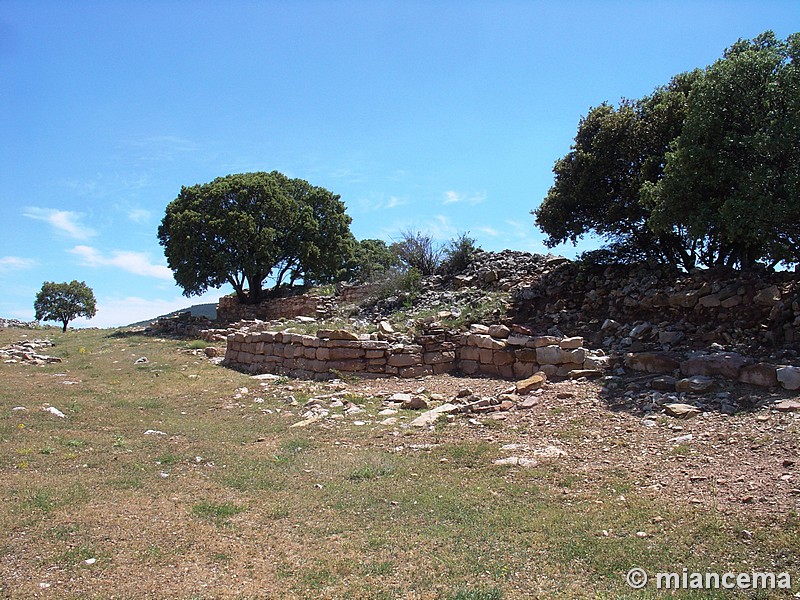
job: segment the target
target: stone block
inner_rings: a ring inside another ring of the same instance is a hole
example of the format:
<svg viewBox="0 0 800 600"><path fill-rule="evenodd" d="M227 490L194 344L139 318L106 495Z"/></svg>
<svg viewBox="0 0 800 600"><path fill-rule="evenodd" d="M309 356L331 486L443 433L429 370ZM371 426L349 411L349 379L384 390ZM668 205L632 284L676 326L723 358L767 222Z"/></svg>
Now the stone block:
<svg viewBox="0 0 800 600"><path fill-rule="evenodd" d="M537 348L556 345L557 347L560 342L560 339L556 337L552 336L537 336L533 338L533 347Z"/></svg>
<svg viewBox="0 0 800 600"><path fill-rule="evenodd" d="M479 363L474 360L460 360L458 367L463 373L467 375L475 375L478 371Z"/></svg>
<svg viewBox="0 0 800 600"><path fill-rule="evenodd" d="M745 366L752 363L752 360L735 353L722 353L703 355L691 357L680 363L681 372L686 376L699 375L711 377L720 377L730 379L738 380L740 370Z"/></svg>
<svg viewBox="0 0 800 600"><path fill-rule="evenodd" d="M449 362L453 362L455 359L455 352L436 352L428 352L423 354L423 362L429 365Z"/></svg>
<svg viewBox="0 0 800 600"><path fill-rule="evenodd" d="M775 365L766 363L759 363L745 366L739 372L739 382L762 387L775 387L779 385L777 374L777 369Z"/></svg>
<svg viewBox="0 0 800 600"><path fill-rule="evenodd" d="M547 345L545 346L540 346L536 348L536 361L541 365L552 364L550 365L560 364L561 360L561 348L557 345Z"/></svg>
<svg viewBox="0 0 800 600"><path fill-rule="evenodd" d="M316 349L316 359L321 361L325 361L330 360L331 356L330 355L330 349L322 347Z"/></svg>
<svg viewBox="0 0 800 600"><path fill-rule="evenodd" d="M550 364L543 364L539 366L539 371L543 372L549 379L557 376L558 370L558 366Z"/></svg>
<svg viewBox="0 0 800 600"><path fill-rule="evenodd" d="M786 366L776 369L776 375L777 379L781 384L784 389L791 390L796 390L800 389L800 367L792 366Z"/></svg>
<svg viewBox="0 0 800 600"><path fill-rule="evenodd" d="M414 365L420 365L422 362L422 354L393 354L387 358L387 363L389 366L402 367L408 367Z"/></svg>
<svg viewBox="0 0 800 600"><path fill-rule="evenodd" d="M340 360L359 359L365 357L365 351L359 348L329 348L329 355L331 360Z"/></svg>
<svg viewBox="0 0 800 600"><path fill-rule="evenodd" d="M480 349L479 352L480 364L494 364L494 351L490 349Z"/></svg>
<svg viewBox="0 0 800 600"><path fill-rule="evenodd" d="M568 337L561 340L559 344L561 348L565 350L569 350L580 349L583 345L584 341L583 337L576 336L574 337Z"/></svg>
<svg viewBox="0 0 800 600"><path fill-rule="evenodd" d="M587 355L584 360L583 365L584 369L588 369L603 370L610 368L611 361L610 357L606 356L601 356Z"/></svg>
<svg viewBox="0 0 800 600"><path fill-rule="evenodd" d="M471 346L463 346L459 352L459 356L460 360L469 360L478 361L480 356L480 351L477 347Z"/></svg>
<svg viewBox="0 0 800 600"><path fill-rule="evenodd" d="M362 360L332 360L327 362L327 368L345 372L357 372L364 371L366 367L366 362Z"/></svg>
<svg viewBox="0 0 800 600"><path fill-rule="evenodd" d="M633 370L651 373L663 373L668 374L680 368L680 363L677 359L676 355L664 352L642 352L638 353L629 353L625 356L624 363L626 367Z"/></svg>
<svg viewBox="0 0 800 600"><path fill-rule="evenodd" d="M532 348L522 348L515 351L515 357L517 361L529 362L532 363L536 362L536 350Z"/></svg>
<svg viewBox="0 0 800 600"><path fill-rule="evenodd" d="M585 358L585 351L583 348L569 349L565 349L561 348L560 355L560 363L578 364L583 365Z"/></svg>
<svg viewBox="0 0 800 600"><path fill-rule="evenodd" d="M514 360L514 356L512 352L506 351L496 351L493 355L493 363L498 366L507 365L513 364Z"/></svg>
<svg viewBox="0 0 800 600"><path fill-rule="evenodd" d="M513 379L514 375L513 364L505 364L501 365L496 365L498 372L499 376L505 379Z"/></svg>
<svg viewBox="0 0 800 600"><path fill-rule="evenodd" d="M420 365L401 367L399 370L399 376L403 378L410 378L423 376L431 373L432 371L429 366L424 365Z"/></svg>
<svg viewBox="0 0 800 600"><path fill-rule="evenodd" d="M678 292L669 296L668 301L669 305L673 307L684 308L691 308L696 305L700 296L699 290L688 290L686 291Z"/></svg>
<svg viewBox="0 0 800 600"><path fill-rule="evenodd" d="M486 349L492 349L494 341L489 335L474 334L469 337L474 341L474 345L479 348Z"/></svg>
<svg viewBox="0 0 800 600"><path fill-rule="evenodd" d="M328 348L349 348L351 349L356 348L363 349L363 342L359 340L344 340L333 339L329 340L326 340L321 344Z"/></svg>
<svg viewBox="0 0 800 600"><path fill-rule="evenodd" d="M301 342L303 346L315 348L320 346L320 342L319 338L313 336L307 335L302 335L301 338Z"/></svg>
<svg viewBox="0 0 800 600"><path fill-rule="evenodd" d="M489 327L488 333L492 338L503 339L507 339L511 332L507 326L499 324L495 324L490 326Z"/></svg>
<svg viewBox="0 0 800 600"><path fill-rule="evenodd" d="M518 361L513 364L513 372L514 378L519 379L524 379L529 377L538 371L539 367L537 363L533 362L522 362Z"/></svg>
<svg viewBox="0 0 800 600"><path fill-rule="evenodd" d="M508 345L519 346L527 346L528 344L533 345L533 338L530 336L513 333L505 340Z"/></svg>
<svg viewBox="0 0 800 600"><path fill-rule="evenodd" d="M370 349L365 351L365 358L370 359L376 359L385 358L386 354L385 350L374 350Z"/></svg>
<svg viewBox="0 0 800 600"><path fill-rule="evenodd" d="M443 363L438 363L431 365L433 373L437 375L451 372L454 367L454 362L445 362Z"/></svg>

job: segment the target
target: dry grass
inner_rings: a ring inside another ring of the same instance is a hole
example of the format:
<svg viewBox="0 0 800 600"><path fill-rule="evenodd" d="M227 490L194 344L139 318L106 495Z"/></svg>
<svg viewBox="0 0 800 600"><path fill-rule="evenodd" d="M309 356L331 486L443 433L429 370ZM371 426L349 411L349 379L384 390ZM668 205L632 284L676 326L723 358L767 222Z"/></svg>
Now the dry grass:
<svg viewBox="0 0 800 600"><path fill-rule="evenodd" d="M350 385L355 399L361 393L366 412L296 428L303 402L314 392L330 392L327 384L269 383L263 387L244 375L211 365L181 342L91 330L62 333L47 331L64 363L41 367L0 363L0 497L0 598L384 598L485 600L542 597L657 597L629 590L623 576L634 564L651 571L689 570L788 570L800 580L797 511L790 506L781 515L731 514L680 497L641 493L634 473L599 462L595 472L579 471L571 462L542 460L533 470L494 466L490 461L502 455L498 441L513 435L532 438L524 422L489 422L477 429L454 423L429 432L377 425L379 401L357 385ZM549 439L578 443L587 428L603 427L575 417L545 433ZM0 345L41 333L0 329ZM39 409L49 403L68 415L63 420ZM133 364L142 355L148 364Z"/></svg>

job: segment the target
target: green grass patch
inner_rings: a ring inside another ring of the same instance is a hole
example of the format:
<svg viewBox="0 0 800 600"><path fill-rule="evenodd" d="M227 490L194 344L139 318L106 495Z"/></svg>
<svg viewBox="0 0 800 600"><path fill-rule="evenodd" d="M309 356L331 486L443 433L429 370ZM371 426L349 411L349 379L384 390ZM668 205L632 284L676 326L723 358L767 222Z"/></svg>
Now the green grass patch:
<svg viewBox="0 0 800 600"><path fill-rule="evenodd" d="M243 512L245 508L228 502L224 503L205 502L196 503L192 507L192 513L198 517L214 521L218 525L225 525L234 516Z"/></svg>

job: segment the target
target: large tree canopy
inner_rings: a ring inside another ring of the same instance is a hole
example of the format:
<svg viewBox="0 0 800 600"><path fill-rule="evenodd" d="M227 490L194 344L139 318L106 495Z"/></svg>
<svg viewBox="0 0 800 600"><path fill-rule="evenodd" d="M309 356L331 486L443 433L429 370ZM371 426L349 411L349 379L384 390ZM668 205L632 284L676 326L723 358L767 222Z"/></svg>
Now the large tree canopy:
<svg viewBox="0 0 800 600"><path fill-rule="evenodd" d="M275 289L301 281L307 284L332 281L340 275L352 255L354 240L349 229L351 220L338 196L321 187L313 186L302 179L291 179L276 171L230 175L216 179L210 183L182 188L178 197L169 204L158 231L158 237L176 281L187 297L230 282L241 303L258 303L263 297L263 284L270 276L275 278Z"/></svg>
<svg viewBox="0 0 800 600"><path fill-rule="evenodd" d="M728 49L723 57L708 68L692 90L690 108L680 135L669 152L663 178L645 189L645 196L652 211L650 222L655 231L666 231L683 226L693 237L702 238L714 233L714 239L707 243L704 263L749 266L760 260L772 265L782 262L789 264L800 261L800 68L800 35L796 34L783 43L768 31L752 41L741 40Z"/></svg>
<svg viewBox="0 0 800 600"><path fill-rule="evenodd" d="M62 331L66 332L68 323L80 315L91 319L96 313L96 301L93 291L86 283L75 280L67 283L44 282L34 301L35 317L37 321L57 321L62 323Z"/></svg>
<svg viewBox="0 0 800 600"><path fill-rule="evenodd" d="M644 182L654 182L661 176L669 144L680 132L685 117L688 92L700 73L697 71L677 76L666 86L658 89L651 95L637 101L623 100L618 107L605 104L592 108L586 117L581 119L571 151L554 165L555 181L544 201L535 212L537 225L549 236L545 243L551 247L569 240L576 243L579 238L591 232L609 240L616 253L638 258L653 256L673 262L692 262L692 255L685 239L676 232L653 233L648 224L649 211L640 201L640 191Z"/></svg>
<svg viewBox="0 0 800 600"><path fill-rule="evenodd" d="M800 92L797 61L800 44L796 34L783 43L767 32L751 42L740 40L709 68L676 76L668 85L637 101L624 100L617 108L604 104L591 110L581 121L571 151L555 164L555 183L535 213L538 226L547 234L549 247L593 233L605 239L617 257L636 260L651 257L689 269L698 263L709 265L751 266L755 261L796 263L800 257L798 176L800 144Z"/></svg>

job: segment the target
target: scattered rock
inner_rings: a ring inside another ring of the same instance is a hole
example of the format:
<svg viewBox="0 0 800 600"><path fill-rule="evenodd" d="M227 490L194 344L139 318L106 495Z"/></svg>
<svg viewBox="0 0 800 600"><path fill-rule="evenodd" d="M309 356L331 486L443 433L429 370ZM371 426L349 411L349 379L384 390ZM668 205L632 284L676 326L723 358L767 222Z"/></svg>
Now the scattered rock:
<svg viewBox="0 0 800 600"><path fill-rule="evenodd" d="M715 384L712 378L700 375L696 375L691 377L679 380L675 385L676 392L684 392L700 394L706 393L712 390Z"/></svg>
<svg viewBox="0 0 800 600"><path fill-rule="evenodd" d="M702 413L697 407L683 403L671 403L664 406L666 414L678 418L689 419Z"/></svg>
<svg viewBox="0 0 800 600"><path fill-rule="evenodd" d="M45 412L47 412L57 417L62 418L66 418L66 415L61 411L55 407L51 406L46 406L41 409Z"/></svg>
<svg viewBox="0 0 800 600"><path fill-rule="evenodd" d="M784 400L773 405L773 408L781 412L791 412L800 411L800 401L792 400Z"/></svg>
<svg viewBox="0 0 800 600"><path fill-rule="evenodd" d="M428 404L424 397L415 395L407 399L402 402L400 406L401 409L412 410L420 410L428 408Z"/></svg>
<svg viewBox="0 0 800 600"><path fill-rule="evenodd" d="M516 392L521 395L529 394L530 392L540 388L547 382L547 376L541 371L532 376L516 383Z"/></svg>
<svg viewBox="0 0 800 600"><path fill-rule="evenodd" d="M134 364L140 365L142 364L146 364L149 362L148 358L143 356L134 361Z"/></svg>

